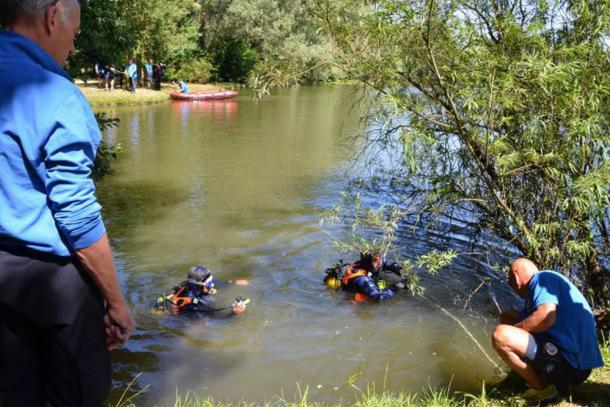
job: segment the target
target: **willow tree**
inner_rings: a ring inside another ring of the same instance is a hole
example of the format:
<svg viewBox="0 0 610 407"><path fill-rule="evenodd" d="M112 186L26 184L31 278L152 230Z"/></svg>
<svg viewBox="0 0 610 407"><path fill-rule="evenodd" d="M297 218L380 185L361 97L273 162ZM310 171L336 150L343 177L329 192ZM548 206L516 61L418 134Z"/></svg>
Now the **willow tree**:
<svg viewBox="0 0 610 407"><path fill-rule="evenodd" d="M352 13L363 5L360 1L308 0L307 5L332 36L336 47L332 62L350 77L376 89L384 100L382 134L366 140L378 147L397 148L401 158L398 167L385 172L394 191L400 191L402 201L418 204L420 212L494 234L543 267L559 270L587 289L597 307L610 305L608 258L610 243L608 211L610 170L608 156L610 144L610 59L607 48L610 13L608 1L465 0L371 1L367 13Z"/></svg>
<svg viewBox="0 0 610 407"><path fill-rule="evenodd" d="M202 48L211 56L217 70L219 79L224 80L242 81L249 78L253 79L261 75L266 76L270 73L267 68L281 60L285 69L289 68L303 73L299 79L312 81L325 80L331 73L326 64L318 64L323 60L327 60L330 55L330 40L320 29L320 23L308 16L302 0L213 0L202 2L201 41Z"/></svg>

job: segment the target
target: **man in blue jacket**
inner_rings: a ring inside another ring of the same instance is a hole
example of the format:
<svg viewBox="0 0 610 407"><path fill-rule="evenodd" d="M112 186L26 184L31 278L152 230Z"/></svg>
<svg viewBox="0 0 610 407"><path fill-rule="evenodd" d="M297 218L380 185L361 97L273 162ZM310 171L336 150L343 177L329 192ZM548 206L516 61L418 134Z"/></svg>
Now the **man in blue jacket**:
<svg viewBox="0 0 610 407"><path fill-rule="evenodd" d="M580 383L588 378L593 368L604 366L597 340L594 317L586 300L582 294L569 280L559 273L547 270L539 271L535 264L528 259L522 258L513 262L508 274L509 283L515 292L525 300L524 310L505 310L500 317L501 324L496 327L492 340L494 348L503 359L512 369L526 380L531 387L521 397L534 401L542 401L554 398L558 393L557 388Z"/></svg>
<svg viewBox="0 0 610 407"><path fill-rule="evenodd" d="M80 6L78 0L3 0L0 4L0 23L8 30L0 32L0 374L3 406L102 406L110 386L110 351L125 343L133 331L135 323L120 292L109 244L91 176L91 172L101 135L89 104L62 67L74 50L73 40L80 27Z"/></svg>

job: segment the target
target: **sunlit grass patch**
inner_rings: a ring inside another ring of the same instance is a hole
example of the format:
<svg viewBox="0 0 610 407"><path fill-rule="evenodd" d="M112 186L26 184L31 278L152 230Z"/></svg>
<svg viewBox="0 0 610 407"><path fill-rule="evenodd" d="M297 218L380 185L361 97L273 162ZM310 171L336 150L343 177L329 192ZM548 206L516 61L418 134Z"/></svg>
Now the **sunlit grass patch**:
<svg viewBox="0 0 610 407"><path fill-rule="evenodd" d="M154 90L143 87L138 88L135 93L116 87L114 90L110 91L98 87L96 82L88 82L87 85L79 83L79 87L94 108L107 106L148 104L164 102L171 100L169 94L177 90L176 86L170 83L164 83L159 91ZM189 89L193 91L212 90L220 88L210 84L189 84Z"/></svg>

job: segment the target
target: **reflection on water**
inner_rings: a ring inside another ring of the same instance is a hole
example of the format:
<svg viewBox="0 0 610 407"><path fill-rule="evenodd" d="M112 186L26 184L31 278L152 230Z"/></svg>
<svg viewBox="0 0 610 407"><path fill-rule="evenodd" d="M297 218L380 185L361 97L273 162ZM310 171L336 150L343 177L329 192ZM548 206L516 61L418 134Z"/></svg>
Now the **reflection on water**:
<svg viewBox="0 0 610 407"><path fill-rule="evenodd" d="M329 292L322 283L323 269L339 259L328 234L337 236L348 232L316 224L321 211L334 205L345 184L345 170L356 147L346 142L360 127L358 109L353 109L350 87L289 88L256 104L247 95L228 101L188 103L177 102L145 107L115 109L108 114L121 118L120 129L107 131L107 139L125 146L114 175L103 181L98 188L113 245L121 282L138 322L138 330L125 349L115 353L115 398L136 374L143 371L136 386L152 385L139 406L173 399L177 391L193 391L222 400L264 401L283 393L288 398L297 393L297 385L309 387L309 398L321 401L350 400L371 382L379 389L419 392L428 386L447 385L453 378L454 388L473 389L492 374L490 365L456 324L421 300L404 295L384 304L352 305L341 292ZM251 286L224 286L217 295L222 303L241 295L253 299L247 312L230 320L190 319L151 313L151 305L157 296L183 279L188 268L199 263L209 266L221 280L249 279ZM450 307L453 293L463 293L477 283L469 271L479 266L463 257L443 277L423 279L429 296ZM490 352L488 333L491 323L454 308L465 324ZM413 258L431 248L424 236L403 235L404 257Z"/></svg>
<svg viewBox="0 0 610 407"><path fill-rule="evenodd" d="M233 100L216 100L212 101L173 101L171 104L172 111L179 112L185 118L192 114L202 114L209 118L213 118L217 120L230 120L235 118L239 104L239 103Z"/></svg>

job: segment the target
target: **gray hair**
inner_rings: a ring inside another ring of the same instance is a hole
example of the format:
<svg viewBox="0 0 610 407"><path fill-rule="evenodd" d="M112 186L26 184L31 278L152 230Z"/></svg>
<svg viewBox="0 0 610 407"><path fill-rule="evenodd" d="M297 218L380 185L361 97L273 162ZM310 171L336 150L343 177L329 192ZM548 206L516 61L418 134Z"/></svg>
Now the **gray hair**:
<svg viewBox="0 0 610 407"><path fill-rule="evenodd" d="M42 14L50 7L62 0L0 0L0 24L5 28L10 26L15 23L16 20L21 17L29 19L34 19ZM71 0L70 3L80 5L80 0ZM73 6L68 9L72 12Z"/></svg>

